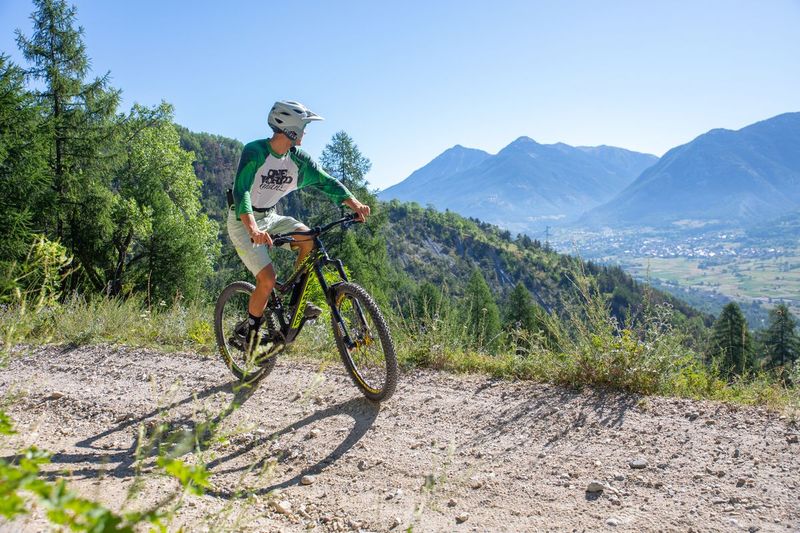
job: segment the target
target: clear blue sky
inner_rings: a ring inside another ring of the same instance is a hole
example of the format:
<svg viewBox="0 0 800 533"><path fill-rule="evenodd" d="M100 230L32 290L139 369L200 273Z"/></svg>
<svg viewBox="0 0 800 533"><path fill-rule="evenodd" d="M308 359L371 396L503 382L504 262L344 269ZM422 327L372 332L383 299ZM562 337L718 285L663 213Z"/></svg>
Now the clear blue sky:
<svg viewBox="0 0 800 533"><path fill-rule="evenodd" d="M139 1L74 0L95 74L111 71L113 86L122 89L126 110L134 102L152 105L163 99L175 105L177 121L195 131L207 131L247 141L266 136L266 113L275 99L297 99L328 119L310 126L303 146L316 158L335 131L345 129L374 164L369 181L381 189L399 181L449 147L460 144L494 153L522 134L543 143L564 142L574 145L608 144L658 155L715 127L735 129L784 112L800 111L800 0L540 1L407 0L403 2L306 0L302 2L246 1ZM29 36L32 5L24 0L0 0L0 51L23 63L14 41L15 28Z"/></svg>

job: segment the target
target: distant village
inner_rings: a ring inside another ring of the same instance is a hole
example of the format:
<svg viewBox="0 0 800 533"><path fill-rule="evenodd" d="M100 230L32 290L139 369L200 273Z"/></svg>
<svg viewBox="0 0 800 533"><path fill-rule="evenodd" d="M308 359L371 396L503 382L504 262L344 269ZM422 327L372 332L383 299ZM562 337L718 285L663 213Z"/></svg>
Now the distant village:
<svg viewBox="0 0 800 533"><path fill-rule="evenodd" d="M730 232L722 232L688 236L679 234L647 235L628 233L600 234L582 234L568 239L563 237L554 239L551 245L560 252L573 254L577 252L586 259L604 259L613 257L619 259L626 257L647 257L670 258L682 257L700 259L775 258L795 254L796 250L783 246L764 243L757 245L744 239L742 233Z"/></svg>

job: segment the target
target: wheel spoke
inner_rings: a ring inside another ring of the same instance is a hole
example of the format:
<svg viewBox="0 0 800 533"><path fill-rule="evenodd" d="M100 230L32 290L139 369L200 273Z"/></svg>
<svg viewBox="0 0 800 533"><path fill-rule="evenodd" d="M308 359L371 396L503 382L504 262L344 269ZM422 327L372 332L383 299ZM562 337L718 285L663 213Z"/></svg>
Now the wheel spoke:
<svg viewBox="0 0 800 533"><path fill-rule="evenodd" d="M275 357L264 357L258 349L251 351L247 349L249 344L247 337L248 329L247 319L248 315L249 299L253 289L251 284L243 282L235 282L223 290L215 309L215 331L220 352L232 372L241 380L250 382L263 378L271 371L275 363Z"/></svg>

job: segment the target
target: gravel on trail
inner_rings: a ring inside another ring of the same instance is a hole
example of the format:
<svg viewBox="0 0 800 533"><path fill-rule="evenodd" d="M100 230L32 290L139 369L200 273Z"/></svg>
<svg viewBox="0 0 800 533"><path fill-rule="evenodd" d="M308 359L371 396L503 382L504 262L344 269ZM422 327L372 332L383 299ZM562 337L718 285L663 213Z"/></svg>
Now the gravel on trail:
<svg viewBox="0 0 800 533"><path fill-rule="evenodd" d="M19 433L2 440L0 455L9 460L17 450L33 444L54 453L46 468L52 477L65 477L73 489L116 510L146 509L178 489L178 482L159 471L140 443L158 443L188 463L205 462L211 488L202 496L185 495L168 529L192 531L423 531L800 531L800 448L797 421L765 409L589 390L577 391L549 385L425 371L404 372L394 397L380 406L363 399L340 365L296 358L281 359L273 373L254 389L240 389L219 358L187 353L163 353L147 349L100 345L74 348L54 346L33 347L11 359L0 372L0 395ZM0 522L0 531L40 531L48 528L39 508L12 524ZM135 480L140 491L126 501Z"/></svg>

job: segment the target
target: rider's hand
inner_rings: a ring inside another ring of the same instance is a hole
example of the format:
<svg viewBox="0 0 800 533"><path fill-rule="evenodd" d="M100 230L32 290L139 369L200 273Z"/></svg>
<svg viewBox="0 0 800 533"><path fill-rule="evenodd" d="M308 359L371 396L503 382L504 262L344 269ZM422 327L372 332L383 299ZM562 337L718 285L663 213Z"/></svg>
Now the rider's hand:
<svg viewBox="0 0 800 533"><path fill-rule="evenodd" d="M266 232L257 230L251 233L251 238L252 242L256 245L265 245L271 248L273 243L271 236Z"/></svg>
<svg viewBox="0 0 800 533"><path fill-rule="evenodd" d="M356 220L360 222L365 222L366 218L370 215L371 211L369 206L360 202L357 199L353 198L346 201L346 203L358 216Z"/></svg>

